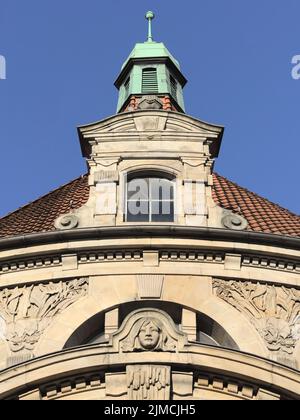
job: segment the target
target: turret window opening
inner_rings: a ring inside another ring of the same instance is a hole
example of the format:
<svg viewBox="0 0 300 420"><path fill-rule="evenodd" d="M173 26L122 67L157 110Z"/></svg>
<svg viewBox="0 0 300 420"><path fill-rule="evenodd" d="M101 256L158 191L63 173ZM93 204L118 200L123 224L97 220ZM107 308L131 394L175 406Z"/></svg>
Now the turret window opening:
<svg viewBox="0 0 300 420"><path fill-rule="evenodd" d="M178 90L177 82L173 76L171 74L170 77L170 82L171 94L173 97L173 98L177 100L177 88Z"/></svg>
<svg viewBox="0 0 300 420"><path fill-rule="evenodd" d="M128 77L124 84L125 97L126 99L129 94L130 82L130 77Z"/></svg>
<svg viewBox="0 0 300 420"><path fill-rule="evenodd" d="M157 69L155 68L144 68L142 72L142 93L145 94L149 94L158 93L158 84Z"/></svg>
<svg viewBox="0 0 300 420"><path fill-rule="evenodd" d="M144 176L138 175L127 178L126 195L126 215L125 220L128 222L157 222L174 222L174 209L175 183L173 179L154 174Z"/></svg>

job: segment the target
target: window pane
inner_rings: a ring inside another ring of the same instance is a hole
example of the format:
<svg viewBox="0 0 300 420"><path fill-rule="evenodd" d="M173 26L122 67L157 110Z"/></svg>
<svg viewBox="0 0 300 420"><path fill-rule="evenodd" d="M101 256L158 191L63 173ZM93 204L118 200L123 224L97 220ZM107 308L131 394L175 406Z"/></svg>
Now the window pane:
<svg viewBox="0 0 300 420"><path fill-rule="evenodd" d="M127 204L127 221L130 222L149 222L149 202L147 201L133 200L135 201L129 201Z"/></svg>
<svg viewBox="0 0 300 420"><path fill-rule="evenodd" d="M150 179L150 194L151 200L173 200L174 198L174 190L173 183L169 180L165 179L153 178L154 179Z"/></svg>
<svg viewBox="0 0 300 420"><path fill-rule="evenodd" d="M174 202L172 201L152 201L151 204L151 221L154 222L174 222Z"/></svg>
<svg viewBox="0 0 300 420"><path fill-rule="evenodd" d="M129 222L174 222L174 184L171 180L162 178L148 177L150 178L135 178L128 181L127 188L127 215L126 220Z"/></svg>
<svg viewBox="0 0 300 420"><path fill-rule="evenodd" d="M149 179L137 178L130 180L127 185L127 200L149 200Z"/></svg>

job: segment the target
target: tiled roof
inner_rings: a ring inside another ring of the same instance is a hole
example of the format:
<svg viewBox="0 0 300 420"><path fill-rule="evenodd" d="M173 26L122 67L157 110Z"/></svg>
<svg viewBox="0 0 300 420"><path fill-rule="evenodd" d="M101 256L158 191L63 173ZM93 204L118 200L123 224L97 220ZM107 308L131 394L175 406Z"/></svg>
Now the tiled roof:
<svg viewBox="0 0 300 420"><path fill-rule="evenodd" d="M4 237L51 231L55 230L54 225L54 221L61 215L69 213L73 209L77 209L87 202L89 194L88 179L87 174L55 190L33 202L0 219L0 237ZM217 174L214 175L213 199L221 207L228 209L245 217L249 223L248 230L252 231L279 234L300 237L300 216L297 215L245 189Z"/></svg>
<svg viewBox="0 0 300 420"><path fill-rule="evenodd" d="M222 207L228 209L245 217L249 224L248 230L252 231L277 234L300 237L300 216L297 215L242 187L217 174L214 174L214 180L213 197L215 202Z"/></svg>
<svg viewBox="0 0 300 420"><path fill-rule="evenodd" d="M87 202L89 194L88 179L87 175L85 175L53 191L31 203L0 219L0 237L4 237L34 233L45 232L55 230L54 225L55 220L61 215L69 213L73 209L77 209Z"/></svg>

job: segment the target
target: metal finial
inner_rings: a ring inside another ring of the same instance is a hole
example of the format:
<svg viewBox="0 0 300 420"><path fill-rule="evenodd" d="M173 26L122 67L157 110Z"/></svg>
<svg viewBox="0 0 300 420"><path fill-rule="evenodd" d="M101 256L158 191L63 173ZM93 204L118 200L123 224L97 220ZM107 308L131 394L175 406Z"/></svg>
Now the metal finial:
<svg viewBox="0 0 300 420"><path fill-rule="evenodd" d="M155 17L155 15L152 11L148 11L146 15L146 19L148 20L148 42L152 42L153 41L152 30L152 21Z"/></svg>

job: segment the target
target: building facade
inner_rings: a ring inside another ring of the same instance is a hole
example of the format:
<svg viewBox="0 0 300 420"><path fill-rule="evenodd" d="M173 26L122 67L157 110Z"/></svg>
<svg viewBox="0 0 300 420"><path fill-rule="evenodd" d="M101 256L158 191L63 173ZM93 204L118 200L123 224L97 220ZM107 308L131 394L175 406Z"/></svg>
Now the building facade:
<svg viewBox="0 0 300 420"><path fill-rule="evenodd" d="M163 44L153 41L151 27L153 15L150 11L148 41L136 45L123 67L115 84L120 93L116 115L78 129L83 155L88 165L88 173L0 220L0 398L8 400L215 400L280 400L299 399L300 392L300 217L214 173L214 162L218 156L224 129L186 115L183 91L186 81L178 62Z"/></svg>

